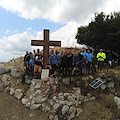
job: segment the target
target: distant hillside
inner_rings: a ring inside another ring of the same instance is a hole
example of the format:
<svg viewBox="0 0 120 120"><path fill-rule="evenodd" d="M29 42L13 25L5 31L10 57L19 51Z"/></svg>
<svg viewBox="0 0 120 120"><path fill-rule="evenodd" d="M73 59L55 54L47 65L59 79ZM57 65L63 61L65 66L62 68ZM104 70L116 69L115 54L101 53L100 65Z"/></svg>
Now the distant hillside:
<svg viewBox="0 0 120 120"><path fill-rule="evenodd" d="M78 51L79 49L81 52L81 48L73 47L54 47L52 48L51 46L50 50L52 50L56 51L58 49L61 51L70 50L74 53Z"/></svg>

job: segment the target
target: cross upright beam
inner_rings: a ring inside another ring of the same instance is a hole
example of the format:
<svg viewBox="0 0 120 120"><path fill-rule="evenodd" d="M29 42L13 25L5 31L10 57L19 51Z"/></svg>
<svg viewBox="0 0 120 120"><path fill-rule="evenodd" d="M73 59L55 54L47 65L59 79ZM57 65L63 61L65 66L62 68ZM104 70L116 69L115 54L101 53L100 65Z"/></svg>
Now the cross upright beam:
<svg viewBox="0 0 120 120"><path fill-rule="evenodd" d="M49 46L57 46L61 47L61 41L49 41L49 30L44 29L44 40L31 40L31 45L34 46L43 46L43 63L45 68L46 64L50 63L49 62Z"/></svg>

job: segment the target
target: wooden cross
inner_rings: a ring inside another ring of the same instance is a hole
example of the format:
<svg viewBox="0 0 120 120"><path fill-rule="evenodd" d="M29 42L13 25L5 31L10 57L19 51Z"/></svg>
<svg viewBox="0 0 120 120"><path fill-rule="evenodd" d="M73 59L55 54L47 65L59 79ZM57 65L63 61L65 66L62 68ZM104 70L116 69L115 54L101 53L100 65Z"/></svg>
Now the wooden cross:
<svg viewBox="0 0 120 120"><path fill-rule="evenodd" d="M47 63L48 65L49 61L49 46L61 46L61 41L49 41L49 30L44 29L44 40L31 40L31 45L34 46L43 46L43 60L44 68L46 65Z"/></svg>

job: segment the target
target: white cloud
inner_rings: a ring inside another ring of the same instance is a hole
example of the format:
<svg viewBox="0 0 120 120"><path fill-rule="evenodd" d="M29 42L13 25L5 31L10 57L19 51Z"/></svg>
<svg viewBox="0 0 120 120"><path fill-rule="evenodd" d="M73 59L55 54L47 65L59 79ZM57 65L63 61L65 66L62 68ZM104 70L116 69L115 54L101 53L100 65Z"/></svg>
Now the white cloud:
<svg viewBox="0 0 120 120"><path fill-rule="evenodd" d="M106 14L110 14L110 13L115 11L118 12L120 11L120 1L118 0L115 1L111 0L107 0L103 6L102 5L101 10L99 7L98 11L101 12L102 11L106 13Z"/></svg>
<svg viewBox="0 0 120 120"><path fill-rule="evenodd" d="M9 28L5 33L6 34L10 32Z"/></svg>
<svg viewBox="0 0 120 120"><path fill-rule="evenodd" d="M31 37L32 39L33 35L27 32L23 32L23 33L14 34L14 35L8 37L4 36L1 40L0 38L0 48L3 48L1 49L7 52L9 52L15 54L21 54L25 51L27 50L31 50L30 44L31 46L30 39Z"/></svg>
<svg viewBox="0 0 120 120"><path fill-rule="evenodd" d="M42 50L43 48L38 46L34 47L36 46L31 46L31 40L43 40L43 31L39 31L35 34L37 35L31 35L33 34L28 31L26 31L22 33L19 33L12 35L8 37L4 36L1 40L0 38L0 53L3 53L1 54L0 54L0 58L2 58L1 60L5 61L6 59L9 60L13 58L13 57L17 57L23 55L24 55L26 50L31 51L34 49L40 48ZM62 47L73 47L77 46L81 47L81 45L78 45L76 42L75 35L77 31L77 28L79 25L75 23L71 22L70 21L67 25L62 28L61 28L57 31L50 34L50 40L56 40L61 41L62 45Z"/></svg>
<svg viewBox="0 0 120 120"><path fill-rule="evenodd" d="M29 50L29 52L33 50L34 49L40 48L37 46L38 47L32 46L31 45L31 40L43 40L43 31L38 31L35 36L31 34L28 30L29 28L26 30L28 31L22 32L24 33L19 33L9 36L8 37L4 36L0 39L0 62L3 61L7 61L13 58L15 58L19 56L23 56L27 50L28 52Z"/></svg>
<svg viewBox="0 0 120 120"><path fill-rule="evenodd" d="M76 32L77 34L77 29L79 25L77 23L73 22L69 22L68 24L57 31L52 33L50 37L52 37L49 39L53 40L57 40L61 41L62 48L63 47L73 47L77 46L82 47L78 44L77 43L75 38Z"/></svg>
<svg viewBox="0 0 120 120"><path fill-rule="evenodd" d="M7 10L18 14L20 16L24 18L29 19L42 18L47 19L52 21L61 23L74 22L82 23L82 24L91 19L91 17L94 13L102 10L109 11L120 10L120 4L119 0L114 1L112 0L85 0L87 1L81 0L1 0L0 2L0 6L1 6Z"/></svg>
<svg viewBox="0 0 120 120"><path fill-rule="evenodd" d="M32 30L32 27L28 27L30 28L27 28L27 32L28 31Z"/></svg>

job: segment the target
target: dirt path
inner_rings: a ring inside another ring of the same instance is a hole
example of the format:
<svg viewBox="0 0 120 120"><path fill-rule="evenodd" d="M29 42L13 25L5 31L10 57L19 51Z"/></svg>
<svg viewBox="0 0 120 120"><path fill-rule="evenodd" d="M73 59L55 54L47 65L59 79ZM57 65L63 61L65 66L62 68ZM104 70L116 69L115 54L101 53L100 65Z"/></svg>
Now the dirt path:
<svg viewBox="0 0 120 120"><path fill-rule="evenodd" d="M33 111L28 109L24 106L22 104L20 100L18 100L15 98L6 93L3 92L3 88L0 87L0 120L48 120L48 117L47 119L45 114L46 113L44 113L39 110L37 110Z"/></svg>

